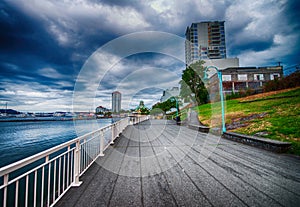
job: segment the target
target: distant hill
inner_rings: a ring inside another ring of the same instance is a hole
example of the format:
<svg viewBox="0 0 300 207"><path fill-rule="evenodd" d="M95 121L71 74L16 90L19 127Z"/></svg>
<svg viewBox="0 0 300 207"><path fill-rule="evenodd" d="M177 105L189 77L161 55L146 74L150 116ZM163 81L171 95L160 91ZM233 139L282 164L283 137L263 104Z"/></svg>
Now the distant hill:
<svg viewBox="0 0 300 207"><path fill-rule="evenodd" d="M22 113L12 109L0 109L0 113L5 113L14 115L19 114L20 114Z"/></svg>

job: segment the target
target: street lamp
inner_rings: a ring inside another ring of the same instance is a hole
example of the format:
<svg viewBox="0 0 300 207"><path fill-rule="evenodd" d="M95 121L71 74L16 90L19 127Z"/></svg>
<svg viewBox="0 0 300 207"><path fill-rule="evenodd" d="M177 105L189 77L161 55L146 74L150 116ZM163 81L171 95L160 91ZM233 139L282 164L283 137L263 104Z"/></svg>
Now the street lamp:
<svg viewBox="0 0 300 207"><path fill-rule="evenodd" d="M175 100L176 104L176 119L177 125L180 121L179 113L178 110L179 112L178 106L178 102L177 98L173 96L173 97L170 98L171 101Z"/></svg>
<svg viewBox="0 0 300 207"><path fill-rule="evenodd" d="M223 133L226 132L225 122L225 118L224 101L223 91L222 78L222 74L221 70L220 70L215 66L206 66L204 72L204 80L208 80L208 77L207 72L210 68L214 68L217 72L217 73L219 80L219 85L220 91L219 89L221 101L222 119L222 131Z"/></svg>

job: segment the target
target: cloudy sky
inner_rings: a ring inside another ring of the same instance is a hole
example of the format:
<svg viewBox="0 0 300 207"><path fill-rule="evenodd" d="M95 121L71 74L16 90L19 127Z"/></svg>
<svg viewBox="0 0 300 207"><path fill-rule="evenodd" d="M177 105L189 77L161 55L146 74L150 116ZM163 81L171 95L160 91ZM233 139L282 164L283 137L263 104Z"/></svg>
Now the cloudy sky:
<svg viewBox="0 0 300 207"><path fill-rule="evenodd" d="M1 0L0 5L0 107L4 109L6 102L10 108L22 111L55 111L59 110L68 111L77 110L94 110L95 106L102 105L111 109L111 93L115 90L119 90L123 95L122 108L132 108L142 99L149 106L158 101L162 93L163 89L178 85L181 73L184 68L184 48L180 39L184 37L186 27L193 22L220 20L225 20L227 57L240 57L240 66L259 66L276 65L280 60L286 68L299 64L300 23L299 18L300 4L298 0L191 0L183 1L151 0L147 1L129 0L120 1L116 0ZM171 47L166 38L170 36L174 41Z"/></svg>

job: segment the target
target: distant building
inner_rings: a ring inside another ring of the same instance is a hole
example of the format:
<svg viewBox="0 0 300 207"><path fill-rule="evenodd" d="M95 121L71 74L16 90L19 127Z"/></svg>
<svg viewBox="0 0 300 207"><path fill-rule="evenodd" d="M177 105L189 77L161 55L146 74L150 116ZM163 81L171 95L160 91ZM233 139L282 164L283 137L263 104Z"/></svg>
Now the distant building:
<svg viewBox="0 0 300 207"><path fill-rule="evenodd" d="M226 52L225 32L225 28L224 21L208 21L206 22L192 23L191 26L187 27L185 35L186 36L185 47L185 54L186 64L189 65L197 61L201 60L205 61L204 66L215 66L222 70L231 67L239 67L239 58L227 58ZM217 71L213 70L209 70L209 76L213 75Z"/></svg>
<svg viewBox="0 0 300 207"><path fill-rule="evenodd" d="M95 111L96 114L105 114L105 113L110 111L110 110L102 106L98 106Z"/></svg>
<svg viewBox="0 0 300 207"><path fill-rule="evenodd" d="M225 32L224 21L208 21L206 22L192 23L190 27L187 27L185 35L186 37L185 47L186 63L188 65L195 61L202 59L202 60L211 59L226 59L226 51L225 36Z"/></svg>
<svg viewBox="0 0 300 207"><path fill-rule="evenodd" d="M121 93L118 91L116 91L112 93L112 112L115 113L119 113L121 110Z"/></svg>
<svg viewBox="0 0 300 207"><path fill-rule="evenodd" d="M160 102L164 102L168 100L169 98L174 97L178 97L180 93L179 87L172 87L174 88L164 90L163 93L162 98L161 96Z"/></svg>
<svg viewBox="0 0 300 207"><path fill-rule="evenodd" d="M239 59L237 58L228 58L224 59L214 59L208 60L210 59L204 60L206 62L203 65L204 67L209 66L214 66L221 70L223 70L227 68L238 67L239 67ZM209 71L212 73L213 73L217 72L214 70Z"/></svg>
<svg viewBox="0 0 300 207"><path fill-rule="evenodd" d="M250 89L258 92L262 92L262 88L264 84L268 81L283 77L283 70L282 66L273 66L271 67L237 67L229 68L222 70L223 91L227 94L235 93L237 92ZM213 92L219 90L219 80L217 74L214 74L210 79L209 89Z"/></svg>

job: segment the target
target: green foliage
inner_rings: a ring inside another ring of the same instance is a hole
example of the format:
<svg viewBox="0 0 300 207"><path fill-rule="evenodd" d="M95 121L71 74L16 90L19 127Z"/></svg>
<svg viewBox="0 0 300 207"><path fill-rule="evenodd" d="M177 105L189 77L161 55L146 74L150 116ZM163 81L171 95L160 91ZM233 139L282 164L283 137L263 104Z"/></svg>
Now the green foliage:
<svg viewBox="0 0 300 207"><path fill-rule="evenodd" d="M172 108L176 108L176 102L174 100L168 99L167 101L160 103L156 103L156 104L152 106L152 109L158 108L162 110L165 114L167 110L168 111Z"/></svg>
<svg viewBox="0 0 300 207"><path fill-rule="evenodd" d="M104 116L110 117L112 114L112 112L108 111L110 112L105 112Z"/></svg>
<svg viewBox="0 0 300 207"><path fill-rule="evenodd" d="M159 108L152 108L152 111L151 109L150 114L155 116L156 115L160 115L164 112Z"/></svg>
<svg viewBox="0 0 300 207"><path fill-rule="evenodd" d="M146 115L150 114L150 110L149 109L145 107L146 108L141 108L140 111L141 116L142 115Z"/></svg>
<svg viewBox="0 0 300 207"><path fill-rule="evenodd" d="M236 99L239 98L246 97L252 95L256 94L255 93L255 90L254 90L250 88L246 89L248 90L241 90L238 92L237 93L233 92L231 94L227 95L226 96L226 100Z"/></svg>
<svg viewBox="0 0 300 207"><path fill-rule="evenodd" d="M139 107L138 105L137 108L134 110L136 111L143 115L148 115L150 112L150 110L145 106L143 101L140 101Z"/></svg>
<svg viewBox="0 0 300 207"><path fill-rule="evenodd" d="M204 77L204 66L203 68L204 61L197 61L189 66L184 70L182 75L182 79L180 82L181 86L180 95L185 101L190 101L188 100L196 101L198 105L200 105L208 102L208 93L206 88L204 84L201 79L201 77ZM195 96L196 97L191 96L192 92Z"/></svg>

